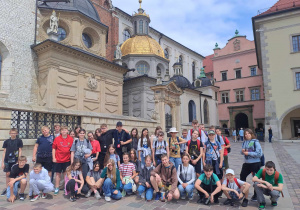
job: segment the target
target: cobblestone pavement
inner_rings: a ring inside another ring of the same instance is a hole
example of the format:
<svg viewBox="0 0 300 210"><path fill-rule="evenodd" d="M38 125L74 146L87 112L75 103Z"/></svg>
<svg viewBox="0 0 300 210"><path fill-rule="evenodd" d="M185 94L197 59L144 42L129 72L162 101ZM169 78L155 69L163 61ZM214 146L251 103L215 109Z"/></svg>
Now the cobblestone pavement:
<svg viewBox="0 0 300 210"><path fill-rule="evenodd" d="M150 203L143 200L137 200L136 196L125 197L118 201L106 202L104 199L98 200L92 197L87 199L83 197L72 204L68 199L64 198L62 191L60 191L59 195L54 197L52 192L47 199L40 199L34 202L30 202L27 197L23 202L19 200L15 201L15 203L11 204L7 202L5 197L0 197L0 210L7 209L35 210L50 209L58 210L79 209L133 209L152 209L157 210L180 209L184 210L205 209L219 210L232 209L246 209L248 210L257 209L257 203L250 201L248 207L244 208L239 206L231 207L222 204L225 200L225 195L220 200L220 204L208 206L196 204L199 196L195 195L192 201L181 200L164 203L159 201L152 200ZM300 166L289 154L286 149L281 149L288 146L293 143L281 143L277 142L272 144L273 146L284 176L284 180L288 187L288 192L285 193L285 198L280 198L278 209L294 209L292 208L285 208L285 203L290 202L289 206L292 206L291 202L293 202L294 206L300 209L299 203L300 197L300 180L295 179L300 176ZM236 173L236 177L239 178L239 176L243 160L242 156L239 152L241 147L241 143L232 143L232 151L229 155L230 168L234 169ZM2 190L5 185L5 177L2 171L0 173L0 189ZM269 199L266 199L267 203L267 209L271 209ZM254 189L251 186L249 198L251 198ZM252 176L249 176L247 181L251 183ZM262 143L262 148L265 145L270 146L266 143ZM295 144L300 150L300 144ZM268 148L274 153L272 147ZM266 160L268 160L268 154L266 154ZM28 186L25 192L28 193ZM286 173L289 171L294 171L291 173ZM291 199L289 196L291 193Z"/></svg>

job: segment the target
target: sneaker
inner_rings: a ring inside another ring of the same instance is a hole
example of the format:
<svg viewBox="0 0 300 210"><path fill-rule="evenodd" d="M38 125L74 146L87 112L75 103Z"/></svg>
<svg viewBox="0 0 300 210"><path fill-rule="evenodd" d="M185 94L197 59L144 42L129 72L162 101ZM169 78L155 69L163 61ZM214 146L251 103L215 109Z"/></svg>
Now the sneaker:
<svg viewBox="0 0 300 210"><path fill-rule="evenodd" d="M94 196L97 200L101 199L101 196L99 192L97 191L96 191Z"/></svg>
<svg viewBox="0 0 300 210"><path fill-rule="evenodd" d="M271 205L273 206L277 206L277 202L273 202L272 200Z"/></svg>
<svg viewBox="0 0 300 210"><path fill-rule="evenodd" d="M228 199L222 204L227 205L228 205L232 203L232 199Z"/></svg>
<svg viewBox="0 0 300 210"><path fill-rule="evenodd" d="M258 208L260 210L264 210L265 208L265 203L261 203Z"/></svg>
<svg viewBox="0 0 300 210"><path fill-rule="evenodd" d="M2 191L1 196L5 196L7 192L7 188L6 188Z"/></svg>
<svg viewBox="0 0 300 210"><path fill-rule="evenodd" d="M59 191L59 188L55 188L54 194L55 196L58 195Z"/></svg>
<svg viewBox="0 0 300 210"><path fill-rule="evenodd" d="M251 197L251 201L255 201L256 202L257 201L257 197L258 196L254 195Z"/></svg>
<svg viewBox="0 0 300 210"><path fill-rule="evenodd" d="M33 202L39 199L41 197L38 195L34 195L31 199L30 201Z"/></svg>
<svg viewBox="0 0 300 210"><path fill-rule="evenodd" d="M180 197L182 200L185 200L186 198L187 197L184 196Z"/></svg>
<svg viewBox="0 0 300 210"><path fill-rule="evenodd" d="M76 200L76 198L74 197L70 197L70 201L73 202L77 201Z"/></svg>
<svg viewBox="0 0 300 210"><path fill-rule="evenodd" d="M46 199L47 198L47 194L46 193L42 193L41 197L42 199Z"/></svg>
<svg viewBox="0 0 300 210"><path fill-rule="evenodd" d="M141 195L141 198L144 199L145 199L145 193L144 191Z"/></svg>
<svg viewBox="0 0 300 210"><path fill-rule="evenodd" d="M90 189L87 193L88 194L85 194L86 199L87 198L91 196L92 191ZM95 195L96 195L96 194L95 193Z"/></svg>
<svg viewBox="0 0 300 210"><path fill-rule="evenodd" d="M241 205L243 207L247 207L248 205L248 199L244 198Z"/></svg>
<svg viewBox="0 0 300 210"><path fill-rule="evenodd" d="M159 200L161 196L161 194L162 193L158 192L156 194L155 200Z"/></svg>
<svg viewBox="0 0 300 210"><path fill-rule="evenodd" d="M197 202L197 203L201 204L199 203L204 203L204 199L206 198L202 198L200 197Z"/></svg>
<svg viewBox="0 0 300 210"><path fill-rule="evenodd" d="M111 200L111 198L107 196L105 196L105 201L110 202Z"/></svg>
<svg viewBox="0 0 300 210"><path fill-rule="evenodd" d="M24 201L25 199L25 194L24 193L20 193L19 196L20 201Z"/></svg>

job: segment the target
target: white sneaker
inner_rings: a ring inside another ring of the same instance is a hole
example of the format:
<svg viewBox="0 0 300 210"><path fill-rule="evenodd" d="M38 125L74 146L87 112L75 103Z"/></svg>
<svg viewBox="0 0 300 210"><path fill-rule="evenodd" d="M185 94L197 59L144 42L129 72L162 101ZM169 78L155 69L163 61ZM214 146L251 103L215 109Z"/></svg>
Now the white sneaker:
<svg viewBox="0 0 300 210"><path fill-rule="evenodd" d="M110 202L111 200L111 198L107 196L105 196L105 201Z"/></svg>
<svg viewBox="0 0 300 210"><path fill-rule="evenodd" d="M87 194L84 196L87 198L91 196L92 191L90 189Z"/></svg>
<svg viewBox="0 0 300 210"><path fill-rule="evenodd" d="M183 200L185 200L187 198L184 196L180 198Z"/></svg>
<svg viewBox="0 0 300 210"><path fill-rule="evenodd" d="M95 195L94 195L96 199L99 199L97 200L101 199L100 193L97 191L96 191Z"/></svg>
<svg viewBox="0 0 300 210"><path fill-rule="evenodd" d="M144 191L141 195L141 198L144 199L145 199L145 193Z"/></svg>
<svg viewBox="0 0 300 210"><path fill-rule="evenodd" d="M39 199L40 197L40 195L36 195L32 197L30 201L33 202Z"/></svg>
<svg viewBox="0 0 300 210"><path fill-rule="evenodd" d="M46 199L47 198L47 194L46 193L42 193L41 196L41 198Z"/></svg>

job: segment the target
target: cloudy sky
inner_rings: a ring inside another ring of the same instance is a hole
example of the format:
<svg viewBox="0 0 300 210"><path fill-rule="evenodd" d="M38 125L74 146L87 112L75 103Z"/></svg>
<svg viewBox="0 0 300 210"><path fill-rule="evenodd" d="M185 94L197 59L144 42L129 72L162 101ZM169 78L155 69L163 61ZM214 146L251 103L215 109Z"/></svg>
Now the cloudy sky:
<svg viewBox="0 0 300 210"><path fill-rule="evenodd" d="M246 35L248 39L253 40L252 21L250 19L258 14L258 10L263 11L270 7L278 1L276 0L143 0L142 8L150 15L151 21L150 26L188 47L205 56L212 54L215 43L217 42L221 48L225 46L227 42L227 40L233 37L235 30L238 29L241 35ZM113 5L132 15L139 8L138 0L112 0Z"/></svg>

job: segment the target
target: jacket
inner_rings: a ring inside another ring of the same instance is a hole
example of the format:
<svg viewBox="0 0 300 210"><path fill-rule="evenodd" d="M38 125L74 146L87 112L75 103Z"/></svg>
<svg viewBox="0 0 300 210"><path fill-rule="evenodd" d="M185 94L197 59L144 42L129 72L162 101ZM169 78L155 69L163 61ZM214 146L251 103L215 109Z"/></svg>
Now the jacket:
<svg viewBox="0 0 300 210"><path fill-rule="evenodd" d="M152 165L149 170L148 170L146 166L145 165L143 169L141 169L139 176L139 182L140 182L142 186L146 186L146 182L147 182L151 185L150 179L151 175L151 171L155 169L154 168Z"/></svg>

